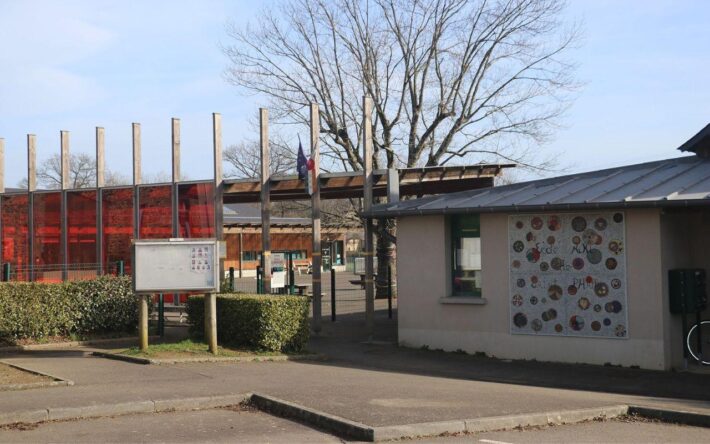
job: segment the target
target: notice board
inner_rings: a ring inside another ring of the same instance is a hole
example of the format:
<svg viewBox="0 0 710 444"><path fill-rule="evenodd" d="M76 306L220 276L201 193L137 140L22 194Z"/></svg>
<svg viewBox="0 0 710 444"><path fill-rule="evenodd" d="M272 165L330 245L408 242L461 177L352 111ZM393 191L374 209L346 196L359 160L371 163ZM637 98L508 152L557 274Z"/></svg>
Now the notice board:
<svg viewBox="0 0 710 444"><path fill-rule="evenodd" d="M510 330L514 334L598 337L623 339L628 337L628 311L626 281L625 217L622 211L578 214L556 213L514 215L509 217L510 291Z"/></svg>
<svg viewBox="0 0 710 444"><path fill-rule="evenodd" d="M188 291L195 291L212 292L218 290L219 280L219 256L218 243L215 239L186 240L172 239L170 240L136 240L133 244L133 285L135 293L158 293Z"/></svg>

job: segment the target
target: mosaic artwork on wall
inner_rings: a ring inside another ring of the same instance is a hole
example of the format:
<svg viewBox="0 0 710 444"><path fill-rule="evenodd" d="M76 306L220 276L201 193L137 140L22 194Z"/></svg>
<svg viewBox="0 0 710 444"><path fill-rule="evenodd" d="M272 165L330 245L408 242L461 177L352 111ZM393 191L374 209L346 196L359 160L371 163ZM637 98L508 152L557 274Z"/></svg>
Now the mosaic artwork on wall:
<svg viewBox="0 0 710 444"><path fill-rule="evenodd" d="M509 218L510 298L511 334L525 334L619 338L627 338L627 310L624 212L611 213L514 215Z"/></svg>

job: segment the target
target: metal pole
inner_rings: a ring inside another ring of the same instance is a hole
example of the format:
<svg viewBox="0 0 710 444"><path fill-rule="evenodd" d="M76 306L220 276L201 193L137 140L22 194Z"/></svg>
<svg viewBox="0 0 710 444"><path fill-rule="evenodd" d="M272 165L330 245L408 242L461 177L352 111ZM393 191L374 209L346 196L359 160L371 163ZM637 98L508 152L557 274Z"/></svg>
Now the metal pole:
<svg viewBox="0 0 710 444"><path fill-rule="evenodd" d="M335 269L331 268L330 272L331 276L331 321L334 322L336 321L336 274Z"/></svg>
<svg viewBox="0 0 710 444"><path fill-rule="evenodd" d="M288 252L289 258L288 262L289 270L289 291L291 295L295 294L295 276L293 264L293 252Z"/></svg>
<svg viewBox="0 0 710 444"><path fill-rule="evenodd" d="M230 292L234 292L234 271L235 271L234 267L229 267L229 284Z"/></svg>
<svg viewBox="0 0 710 444"><path fill-rule="evenodd" d="M158 329L160 337L164 337L165 330L165 326L164 303L164 297L163 293L159 293L159 310L158 325ZM174 295L175 298L179 295Z"/></svg>
<svg viewBox="0 0 710 444"><path fill-rule="evenodd" d="M4 263L3 266L3 280L4 282L8 282L10 281L11 269L11 264L9 263Z"/></svg>
<svg viewBox="0 0 710 444"><path fill-rule="evenodd" d="M313 300L313 331L318 334L321 330L321 319L322 313L321 300L322 296L321 277L322 254L321 243L321 228L320 185L319 180L320 176L319 147L318 147L320 128L319 111L318 103L310 103L310 130L311 158L314 162L313 181L312 210L312 278Z"/></svg>
<svg viewBox="0 0 710 444"><path fill-rule="evenodd" d="M392 273L391 266L388 265L388 319L392 319L393 314L392 313Z"/></svg>
<svg viewBox="0 0 710 444"><path fill-rule="evenodd" d="M261 284L261 278L262 280L261 273L261 266L257 264L256 273L256 293L258 294L262 294L263 290Z"/></svg>
<svg viewBox="0 0 710 444"><path fill-rule="evenodd" d="M124 276L124 262L125 261L121 260L117 262L117 275L120 276Z"/></svg>
<svg viewBox="0 0 710 444"><path fill-rule="evenodd" d="M372 99L368 96L363 96L363 121L362 125L363 137L363 156L364 172L363 195L364 211L367 212L371 209L373 202L373 179L372 168L373 146L371 114L372 114ZM374 333L374 286L373 277L374 273L373 244L373 223L371 217L366 220L364 250L365 261L365 277L366 309L366 331L369 339L372 340Z"/></svg>

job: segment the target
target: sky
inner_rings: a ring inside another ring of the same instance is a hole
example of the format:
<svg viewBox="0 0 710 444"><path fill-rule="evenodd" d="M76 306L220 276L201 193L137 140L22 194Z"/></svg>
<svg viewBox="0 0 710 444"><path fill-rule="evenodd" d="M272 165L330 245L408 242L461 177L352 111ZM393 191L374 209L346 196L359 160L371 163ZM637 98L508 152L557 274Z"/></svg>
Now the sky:
<svg viewBox="0 0 710 444"><path fill-rule="evenodd" d="M150 175L170 171L170 118L179 117L182 125L182 170L189 179L209 179L212 174L211 112L223 115L223 138L225 146L255 136L253 124L264 98L244 95L222 77L227 64L219 45L230 43L224 30L228 20L243 25L258 12L259 0L143 1L70 1L0 0L0 136L6 140L6 186L15 186L26 174L26 133L37 134L38 163L59 151L59 130L71 131L71 151L93 153L95 126L106 128L106 164L112 169L130 177L131 155L131 122L142 123L143 171ZM576 78L584 84L551 142L538 148L545 153L556 153L561 163L557 175L678 156L677 147L710 122L710 32L710 1L621 0L570 0L564 20L582 23L584 39L569 57L579 64Z"/></svg>

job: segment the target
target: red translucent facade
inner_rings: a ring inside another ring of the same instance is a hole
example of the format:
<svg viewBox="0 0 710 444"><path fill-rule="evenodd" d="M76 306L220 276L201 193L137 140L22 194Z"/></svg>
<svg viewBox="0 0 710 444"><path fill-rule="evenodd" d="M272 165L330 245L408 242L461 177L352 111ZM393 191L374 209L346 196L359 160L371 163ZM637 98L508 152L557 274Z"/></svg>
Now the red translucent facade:
<svg viewBox="0 0 710 444"><path fill-rule="evenodd" d="M60 244L61 222L61 192L49 192L47 193L34 193L33 198L33 226L34 230L32 242L33 252L34 281L62 281L61 269L58 265L63 263L63 259Z"/></svg>
<svg viewBox="0 0 710 444"><path fill-rule="evenodd" d="M212 182L205 183L185 184L178 185L178 203L179 237L190 238L211 238L215 237L214 215L214 206L215 188Z"/></svg>
<svg viewBox="0 0 710 444"><path fill-rule="evenodd" d="M2 245L2 262L11 264L12 280L28 280L27 268L29 265L28 257L29 253L29 233L28 224L29 214L28 210L29 198L27 194L19 194L15 195L3 195L1 199Z"/></svg>
<svg viewBox="0 0 710 444"><path fill-rule="evenodd" d="M139 188L139 239L166 239L172 237L172 185L160 185L158 186L147 186Z"/></svg>
<svg viewBox="0 0 710 444"><path fill-rule="evenodd" d="M67 259L67 264L81 264L81 267L69 267L69 280L88 279L96 276L97 268L92 269L90 264L97 264L96 238L97 232L96 225L97 219L97 191L93 190L86 191L72 191L67 193Z"/></svg>
<svg viewBox="0 0 710 444"><path fill-rule="evenodd" d="M124 261L124 272L129 275L131 268L131 241L133 237L133 188L127 188L105 189L101 191L102 217L102 224L103 236L102 241L104 272L112 274L116 272L116 264L120 261Z"/></svg>

